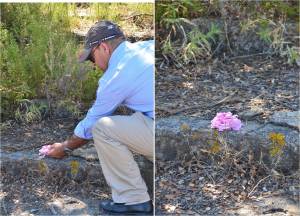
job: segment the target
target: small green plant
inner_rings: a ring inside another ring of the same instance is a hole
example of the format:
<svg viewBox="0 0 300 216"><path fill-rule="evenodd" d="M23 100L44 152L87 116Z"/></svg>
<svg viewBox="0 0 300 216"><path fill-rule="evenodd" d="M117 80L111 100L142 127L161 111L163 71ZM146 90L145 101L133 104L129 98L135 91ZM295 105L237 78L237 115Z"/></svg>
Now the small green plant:
<svg viewBox="0 0 300 216"><path fill-rule="evenodd" d="M184 123L180 126L180 130L183 132L187 132L191 130L191 129L189 125L185 123Z"/></svg>
<svg viewBox="0 0 300 216"><path fill-rule="evenodd" d="M192 58L196 63L198 57L206 57L211 58L212 56L212 43L216 43L216 38L221 34L221 30L215 25L213 24L210 29L206 34L196 29L192 31L188 34L189 41L190 41L187 45L183 50L183 52L182 57L185 63L187 63L191 61Z"/></svg>
<svg viewBox="0 0 300 216"><path fill-rule="evenodd" d="M33 102L26 99L24 99L19 101L19 106L15 112L15 119L22 122L27 123L31 123L37 121L41 121L42 119L42 112L48 109L48 107L44 104L39 104L33 103Z"/></svg>
<svg viewBox="0 0 300 216"><path fill-rule="evenodd" d="M174 53L174 49L171 42L170 35L169 35L163 44L162 49L162 54L167 54Z"/></svg>
<svg viewBox="0 0 300 216"><path fill-rule="evenodd" d="M296 51L295 48L296 47L289 48L291 47L287 46L287 51L286 51L287 53L286 54L288 58L288 63L291 64L295 63L295 62L299 61L300 55L299 56L299 52Z"/></svg>
<svg viewBox="0 0 300 216"><path fill-rule="evenodd" d="M191 136L196 132L193 132L191 126L186 123L184 123L180 125L180 131L185 139L185 141L189 150L189 154L196 158L198 158L198 155L195 148L191 145L190 140Z"/></svg>
<svg viewBox="0 0 300 216"><path fill-rule="evenodd" d="M244 32L257 29L257 34L261 40L268 44L269 46L270 51L283 57L287 58L287 62L290 64L294 64L299 57L299 53L296 52L294 48L290 48L291 43L286 41L285 36L284 36L286 32L285 24L281 21L275 21L270 19L264 18L259 18L252 20L248 20L247 22L241 23L241 31Z"/></svg>
<svg viewBox="0 0 300 216"><path fill-rule="evenodd" d="M78 106L74 101L70 100L60 100L58 103L58 108L61 108L67 110L72 116L76 118L79 117L82 113L81 111L78 107Z"/></svg>
<svg viewBox="0 0 300 216"><path fill-rule="evenodd" d="M192 62L196 63L198 58L212 58L212 45L216 43L218 36L222 33L219 27L213 24L211 26L210 30L206 33L201 32L200 30L196 28L190 32L186 33L182 24L186 20L179 18L177 19L165 19L164 21L167 28L171 29L168 35L162 44L162 53L165 57L168 56L172 59L178 62L182 62L185 64ZM174 37L180 38L175 41L174 42Z"/></svg>
<svg viewBox="0 0 300 216"><path fill-rule="evenodd" d="M47 162L45 162L42 160L40 160L38 164L39 172L43 175L47 174L49 171L49 169L46 163Z"/></svg>
<svg viewBox="0 0 300 216"><path fill-rule="evenodd" d="M274 41L276 37L277 41L279 39L277 34L281 33L278 31L282 30L281 25L279 29L278 27L279 27L273 20L265 18L256 18L258 19L253 19L245 21L240 23L241 28L241 32L246 32L252 30L256 30L258 35L260 39L271 45Z"/></svg>
<svg viewBox="0 0 300 216"><path fill-rule="evenodd" d="M13 124L12 120L7 120L9 121L0 122L0 131L2 131L6 130L10 128L12 128Z"/></svg>
<svg viewBox="0 0 300 216"><path fill-rule="evenodd" d="M156 2L155 12L156 14L155 19L156 17L156 23L158 24L162 21L169 18L174 19L182 17L189 17L190 15L197 16L195 15L200 15L205 9L202 2L201 1L193 0L187 0L175 1L169 2L171 1L165 1L161 0Z"/></svg>
<svg viewBox="0 0 300 216"><path fill-rule="evenodd" d="M221 146L218 136L219 135L217 130L214 130L213 133L212 145L210 147L209 152L211 152L213 154L219 153L221 150Z"/></svg>

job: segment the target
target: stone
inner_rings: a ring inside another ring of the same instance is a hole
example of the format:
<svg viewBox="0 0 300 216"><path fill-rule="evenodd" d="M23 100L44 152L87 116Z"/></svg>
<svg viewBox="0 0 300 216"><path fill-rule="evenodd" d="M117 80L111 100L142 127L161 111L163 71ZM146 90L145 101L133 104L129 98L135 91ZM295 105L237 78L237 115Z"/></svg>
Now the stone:
<svg viewBox="0 0 300 216"><path fill-rule="evenodd" d="M30 213L34 213L38 212L39 209L32 209L31 208Z"/></svg>
<svg viewBox="0 0 300 216"><path fill-rule="evenodd" d="M57 198L51 202L48 203L48 205L52 213L58 215L86 215L90 212L88 212L87 204L80 200L73 197L66 196L62 196L62 197Z"/></svg>
<svg viewBox="0 0 300 216"><path fill-rule="evenodd" d="M213 132L210 128L210 121L195 117L173 116L173 117L157 119L156 122L156 159L168 161L169 160L181 160L185 158L188 158L187 155L191 155L191 151L201 152L209 149L211 146L213 136ZM270 144L269 135L271 133L280 133L284 135L286 144L283 149L282 159L278 167L288 172L299 169L299 131L289 127L280 126L272 124L261 124L253 121L243 122L244 125L239 132L231 131L226 134L226 142L232 147L239 151L247 149L253 151L254 155L254 160L259 160L261 155L263 155L263 161L267 164L271 164L272 159L269 153ZM188 125L191 131L182 131L180 126L184 124Z"/></svg>
<svg viewBox="0 0 300 216"><path fill-rule="evenodd" d="M282 111L280 112L276 112L271 116L270 121L274 124L283 126L287 126L293 128L294 128L300 131L300 111L286 112Z"/></svg>
<svg viewBox="0 0 300 216"><path fill-rule="evenodd" d="M72 156L79 157L80 157L88 161L98 161L99 159L98 160L98 155L95 147L93 146L95 145L90 145L86 148L79 148L75 150L72 152Z"/></svg>
<svg viewBox="0 0 300 216"><path fill-rule="evenodd" d="M41 159L38 155L38 150L11 152L1 152L1 172L14 176L17 178L31 174L49 179L54 178L64 178L69 181L75 180L77 183L86 182L94 182L96 178L100 183L100 184L107 187L98 158L96 150L94 146L90 145L88 148L83 148L76 152L72 156L59 160L46 157ZM153 163L152 163L140 155L135 155L135 158L140 168L141 173L148 187L150 195L153 196Z"/></svg>
<svg viewBox="0 0 300 216"><path fill-rule="evenodd" d="M264 113L260 110L247 110L239 114L239 117L243 120L251 120L255 117L260 115Z"/></svg>

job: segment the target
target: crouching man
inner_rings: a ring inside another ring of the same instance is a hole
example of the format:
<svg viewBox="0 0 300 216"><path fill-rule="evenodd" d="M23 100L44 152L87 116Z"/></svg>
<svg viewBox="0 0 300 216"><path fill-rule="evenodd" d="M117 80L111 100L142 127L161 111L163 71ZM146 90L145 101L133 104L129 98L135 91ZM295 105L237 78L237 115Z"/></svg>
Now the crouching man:
<svg viewBox="0 0 300 216"><path fill-rule="evenodd" d="M82 146L88 142L88 140L93 139L98 155L104 176L112 192L112 200L101 201L99 206L107 212L125 214L129 213L148 214L153 212L153 206L148 193L146 185L140 173L138 166L133 157L132 152L136 152L145 156L153 162L154 132L154 125L153 125L154 113L154 41L147 41L132 43L126 41L124 34L117 25L109 21L99 21L89 30L86 37L84 49L79 60L81 62L88 60L92 62L104 72L103 76L100 78L95 101L83 120L77 125L71 138L61 143L55 143L51 145L48 156L56 158L62 158L67 155L73 150ZM132 116L111 115L119 105L124 105L136 112Z"/></svg>

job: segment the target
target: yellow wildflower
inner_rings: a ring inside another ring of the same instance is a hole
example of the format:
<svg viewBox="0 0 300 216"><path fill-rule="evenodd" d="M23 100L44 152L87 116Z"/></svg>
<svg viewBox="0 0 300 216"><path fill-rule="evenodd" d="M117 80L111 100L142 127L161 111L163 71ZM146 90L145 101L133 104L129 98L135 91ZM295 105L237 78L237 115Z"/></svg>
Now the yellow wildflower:
<svg viewBox="0 0 300 216"><path fill-rule="evenodd" d="M271 132L273 133L269 133L269 140L272 142L271 147L269 151L271 156L273 157L281 153L283 148L284 147L286 143L284 134L280 133L275 133Z"/></svg>
<svg viewBox="0 0 300 216"><path fill-rule="evenodd" d="M74 176L75 175L77 175L79 168L79 162L74 160L73 159L70 163L71 170L71 174Z"/></svg>

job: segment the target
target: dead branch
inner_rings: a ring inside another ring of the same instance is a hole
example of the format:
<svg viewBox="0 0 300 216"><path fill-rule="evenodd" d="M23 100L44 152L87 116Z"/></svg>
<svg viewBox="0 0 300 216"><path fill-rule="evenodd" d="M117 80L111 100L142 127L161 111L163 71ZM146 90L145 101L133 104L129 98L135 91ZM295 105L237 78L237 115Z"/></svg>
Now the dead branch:
<svg viewBox="0 0 300 216"><path fill-rule="evenodd" d="M235 91L229 95L221 100L215 103L214 103L207 105L206 109L210 109L214 107L222 104L229 103L238 102L242 100L235 97L238 91ZM196 106L192 106L179 109L171 111L167 111L169 114L174 115L175 115L184 111L196 109L202 107L202 105L194 105Z"/></svg>
<svg viewBox="0 0 300 216"><path fill-rule="evenodd" d="M125 18L122 20L127 20L137 18L135 17L145 16L149 16L153 17L153 14L141 13L139 14L135 14Z"/></svg>
<svg viewBox="0 0 300 216"><path fill-rule="evenodd" d="M258 182L248 194L247 196L250 197L254 191L258 186L261 182L270 177L270 175L269 175L265 177L259 181Z"/></svg>

